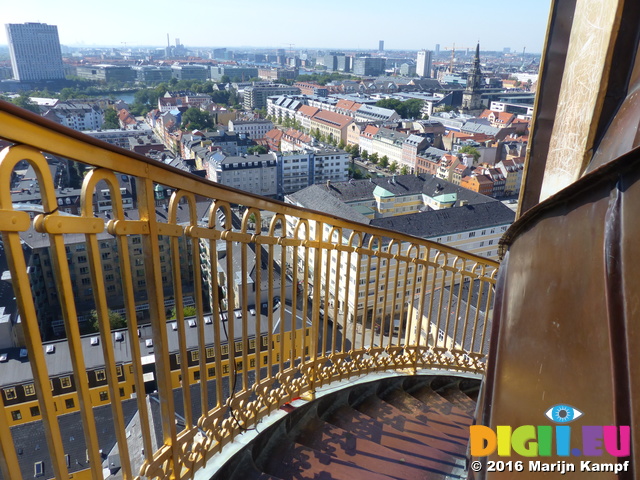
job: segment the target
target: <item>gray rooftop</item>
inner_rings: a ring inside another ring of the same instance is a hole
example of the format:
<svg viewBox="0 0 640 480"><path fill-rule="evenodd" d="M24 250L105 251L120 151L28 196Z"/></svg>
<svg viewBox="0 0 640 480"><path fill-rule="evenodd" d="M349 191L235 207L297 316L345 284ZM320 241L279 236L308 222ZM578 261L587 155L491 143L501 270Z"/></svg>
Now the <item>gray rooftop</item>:
<svg viewBox="0 0 640 480"><path fill-rule="evenodd" d="M411 214L375 219L371 221L371 225L426 239L455 233L511 224L515 218L515 213L496 199L485 203L468 205Z"/></svg>

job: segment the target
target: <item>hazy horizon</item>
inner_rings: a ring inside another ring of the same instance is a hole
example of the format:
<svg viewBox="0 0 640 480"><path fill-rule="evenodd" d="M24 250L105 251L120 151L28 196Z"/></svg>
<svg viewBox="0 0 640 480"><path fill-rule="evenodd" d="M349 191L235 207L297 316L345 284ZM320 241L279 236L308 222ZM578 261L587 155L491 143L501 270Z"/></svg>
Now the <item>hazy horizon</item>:
<svg viewBox="0 0 640 480"><path fill-rule="evenodd" d="M10 8L3 12L3 24L38 22L57 26L61 44L70 47L107 47L126 48L166 46L168 33L171 45L175 45L177 39L188 48L215 48L250 49L255 48L373 50L377 50L379 40L384 40L386 51L434 50L437 43L442 51L456 43L456 50L472 49L479 42L482 51L502 51L505 47L517 52L541 53L544 44L550 1L546 0L515 9L513 3L505 0L488 0L482 3L475 0L459 0L453 8L438 2L425 1L419 4L401 2L393 9L380 0L368 0L365 10L358 5L362 2L343 2L328 0L320 4L307 5L289 0L282 0L276 4L253 0L244 0L241 10L229 4L212 4L203 0L197 0L181 6L162 0L154 3L153 7L123 0L112 0L107 9L95 8L97 18L86 13L86 2L75 0L52 2L48 0L32 0L26 2L24 9ZM0 45L7 45L6 31L3 27ZM139 28L123 27L124 25L139 25ZM176 17L183 17L185 21L176 21Z"/></svg>

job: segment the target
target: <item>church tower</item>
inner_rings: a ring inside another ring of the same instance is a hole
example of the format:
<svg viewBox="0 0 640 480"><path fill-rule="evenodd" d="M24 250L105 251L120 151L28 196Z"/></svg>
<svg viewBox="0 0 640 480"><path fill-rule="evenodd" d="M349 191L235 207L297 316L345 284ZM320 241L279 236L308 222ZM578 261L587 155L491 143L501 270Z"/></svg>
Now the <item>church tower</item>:
<svg viewBox="0 0 640 480"><path fill-rule="evenodd" d="M483 76L480 69L479 46L479 42L476 48L476 52L473 66L468 75L466 88L463 94L462 108L465 110L477 110L483 108L481 101L481 89L483 85Z"/></svg>

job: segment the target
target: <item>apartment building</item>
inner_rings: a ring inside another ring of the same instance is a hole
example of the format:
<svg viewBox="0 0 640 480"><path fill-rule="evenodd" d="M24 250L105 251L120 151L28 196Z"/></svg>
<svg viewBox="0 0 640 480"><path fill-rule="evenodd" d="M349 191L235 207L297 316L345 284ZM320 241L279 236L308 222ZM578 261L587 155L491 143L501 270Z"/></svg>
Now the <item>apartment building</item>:
<svg viewBox="0 0 640 480"><path fill-rule="evenodd" d="M317 130L327 138L332 139L338 142L342 141L345 145L347 141L347 135L349 126L353 123L353 118L333 112L319 110L310 120L310 128L312 132Z"/></svg>
<svg viewBox="0 0 640 480"><path fill-rule="evenodd" d="M261 195L276 198L282 198L287 194L300 190L316 183L321 183L329 181L340 182L347 180L350 155L343 151L335 148L327 149L309 149L294 151L270 152L266 154L260 154L236 156L228 156L220 152L215 152L207 156L201 167L207 171L207 178L222 184Z"/></svg>
<svg viewBox="0 0 640 480"><path fill-rule="evenodd" d="M496 259L498 255L498 240L514 219L514 212L500 202L452 184L444 180L425 175L413 176L406 175L393 178L383 178L326 185L314 185L286 197L287 202L333 215L435 241L476 254ZM329 291L334 291L339 310L343 310L348 306L343 303L346 297L350 313L357 310L355 321L378 319L399 313L390 310L395 300L407 296L413 281L423 284L422 269L414 270L415 266L395 259L379 259L371 261L353 255L350 263L346 254L336 253L326 261L330 263L329 275L323 267L321 274L322 288L329 282ZM359 272L377 271L373 282L366 284L359 281ZM398 255L407 255L411 244L404 242L397 246ZM350 232L343 231L343 242L348 243ZM315 225L311 221L310 230L313 239L315 234ZM345 281L347 268L351 270L349 284ZM325 226L324 234L329 235L329 227Z"/></svg>
<svg viewBox="0 0 640 480"><path fill-rule="evenodd" d="M264 138L268 131L274 128L273 124L270 120L260 119L256 119L254 120L243 121L235 120L229 120L228 125L229 131L245 135L252 140Z"/></svg>
<svg viewBox="0 0 640 480"><path fill-rule="evenodd" d="M44 117L68 127L81 131L88 130L96 130L102 127L104 120L104 114L102 109L96 104L73 101L58 101L55 106L44 113Z"/></svg>
<svg viewBox="0 0 640 480"><path fill-rule="evenodd" d="M281 84L269 84L267 85L255 85L244 88L243 106L248 110L263 108L267 108L267 98L271 96L290 95L300 95L300 89L296 87L292 87Z"/></svg>

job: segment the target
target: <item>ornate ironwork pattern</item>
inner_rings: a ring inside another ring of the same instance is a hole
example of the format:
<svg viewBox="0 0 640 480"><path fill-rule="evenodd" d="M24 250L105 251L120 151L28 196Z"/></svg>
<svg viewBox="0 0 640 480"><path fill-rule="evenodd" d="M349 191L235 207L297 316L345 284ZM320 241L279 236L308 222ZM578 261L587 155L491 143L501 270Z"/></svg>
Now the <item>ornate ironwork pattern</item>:
<svg viewBox="0 0 640 480"><path fill-rule="evenodd" d="M116 363L98 235L107 231L116 241L135 392L146 392L140 347L131 248L132 238L140 238L153 345L163 444L154 452L149 408L144 394L136 396L144 450L143 466L137 472L128 454L126 427L120 401L111 404L124 478L189 478L238 434L285 403L336 380L377 371L435 369L483 373L485 364L488 323L498 263L446 246L303 209L215 184L127 151L94 140L2 103L0 107L0 137L9 143L0 156L0 228L22 322L39 405L56 478L69 478L30 281L19 234L33 228L49 240L56 285L69 348L92 477L102 476L96 424L84 357L64 235L81 233L85 238L94 300L110 398L119 398ZM50 155L88 166L82 185L80 215L63 215L57 210L56 190L48 163ZM43 212L31 220L27 212L14 210L11 193L12 171L25 159L36 172ZM5 478L20 478L17 455L12 445L7 410L0 411L1 468ZM125 214L118 179L122 174L134 179L137 196L137 219ZM196 345L188 343L183 298L184 285L192 286L195 308ZM99 188L109 189L112 206L109 218L97 214L95 194ZM177 343L170 343L165 299L174 298ZM157 214L157 186L172 193L162 216ZM172 275L164 280L161 259L167 241ZM211 204L204 218L196 212L204 200ZM184 426L175 423L179 396ZM178 368L170 362L172 353L181 361Z"/></svg>

